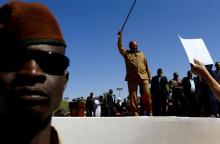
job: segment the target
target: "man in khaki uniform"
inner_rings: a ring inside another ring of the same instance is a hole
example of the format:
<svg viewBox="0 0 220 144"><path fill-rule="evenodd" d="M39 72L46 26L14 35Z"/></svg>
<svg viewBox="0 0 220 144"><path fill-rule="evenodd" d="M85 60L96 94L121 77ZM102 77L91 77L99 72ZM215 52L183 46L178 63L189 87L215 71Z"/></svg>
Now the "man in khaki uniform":
<svg viewBox="0 0 220 144"><path fill-rule="evenodd" d="M141 99L145 109L148 114L150 114L151 110L151 96L149 86L149 82L151 77L150 75L150 71L148 67L147 61L144 56L144 53L139 51L137 46L137 42L132 40L129 44L129 46L130 50L126 50L122 45L122 32L118 32L118 49L120 53L124 58L126 66L126 76L125 81L127 81L128 85L129 94L130 102L129 106L131 111L131 114L136 116L140 115L138 113L137 93L137 88L139 85L140 89Z"/></svg>

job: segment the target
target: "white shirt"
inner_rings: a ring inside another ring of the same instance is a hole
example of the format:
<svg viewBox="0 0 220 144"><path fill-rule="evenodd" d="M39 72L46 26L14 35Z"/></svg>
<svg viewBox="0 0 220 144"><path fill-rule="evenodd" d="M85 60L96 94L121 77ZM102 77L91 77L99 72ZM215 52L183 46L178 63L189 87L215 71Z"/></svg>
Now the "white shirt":
<svg viewBox="0 0 220 144"><path fill-rule="evenodd" d="M191 78L190 80L191 88L191 92L195 92L195 83Z"/></svg>

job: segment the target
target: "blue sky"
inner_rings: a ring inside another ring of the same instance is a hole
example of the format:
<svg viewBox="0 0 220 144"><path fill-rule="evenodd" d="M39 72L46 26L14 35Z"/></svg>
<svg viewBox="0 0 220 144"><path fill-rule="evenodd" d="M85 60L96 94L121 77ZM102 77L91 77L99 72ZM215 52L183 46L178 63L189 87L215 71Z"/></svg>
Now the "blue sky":
<svg viewBox="0 0 220 144"><path fill-rule="evenodd" d="M34 1L42 3L48 6L54 14L60 25L67 44L67 55L71 61L69 69L70 74L70 78L65 92L64 97L74 98L83 96L87 97L91 91L96 97L112 88L117 97L119 95L117 88L123 88L120 94L120 97L128 97L127 84L124 80L125 76L125 66L124 61L117 49L117 33L120 29L134 0L44 0L24 0L27 1ZM219 47L220 43L220 0L138 0L129 19L123 33L123 45L127 48L129 40L134 40L138 41L139 49L144 52L151 70L152 76L156 75L156 71L159 67L163 69L166 76L171 80L173 72L178 72L181 79L185 76L190 67L186 54L178 37L178 33L184 38L202 38L204 41L214 61L220 61ZM0 0L1 4L5 3L5 0Z"/></svg>

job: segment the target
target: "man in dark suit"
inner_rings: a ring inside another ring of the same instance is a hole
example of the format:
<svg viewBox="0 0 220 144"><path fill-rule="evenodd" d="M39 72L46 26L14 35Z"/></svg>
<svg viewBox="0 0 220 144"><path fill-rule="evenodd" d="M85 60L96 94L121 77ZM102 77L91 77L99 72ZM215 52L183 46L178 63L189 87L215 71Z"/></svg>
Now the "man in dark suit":
<svg viewBox="0 0 220 144"><path fill-rule="evenodd" d="M187 116L196 116L200 115L198 113L198 107L197 105L195 91L196 93L195 79L193 79L192 72L190 71L187 72L187 77L185 77L182 79L183 89L184 96L185 100L184 99L182 103L185 105L185 111L184 115Z"/></svg>
<svg viewBox="0 0 220 144"><path fill-rule="evenodd" d="M111 88L106 96L106 116L114 116L114 112L115 98L115 94L114 96L113 91Z"/></svg>
<svg viewBox="0 0 220 144"><path fill-rule="evenodd" d="M166 115L166 107L168 94L168 90L167 87L168 81L166 76L163 76L163 71L160 67L157 71L157 75L152 78L151 85L152 102L152 112L154 116Z"/></svg>

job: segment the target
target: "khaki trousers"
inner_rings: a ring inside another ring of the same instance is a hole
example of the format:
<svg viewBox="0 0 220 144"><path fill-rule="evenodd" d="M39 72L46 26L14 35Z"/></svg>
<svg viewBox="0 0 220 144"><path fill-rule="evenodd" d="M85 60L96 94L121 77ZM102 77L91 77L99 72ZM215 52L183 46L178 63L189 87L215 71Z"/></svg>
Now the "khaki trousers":
<svg viewBox="0 0 220 144"><path fill-rule="evenodd" d="M140 89L141 100L143 101L144 107L146 111L146 112L150 114L151 110L151 95L150 91L149 84L148 80L144 80L140 79L141 80L133 81L128 81L127 84L128 82L128 87L130 103L129 105L130 109L132 115L138 115L139 111L138 106L137 95L138 85Z"/></svg>

